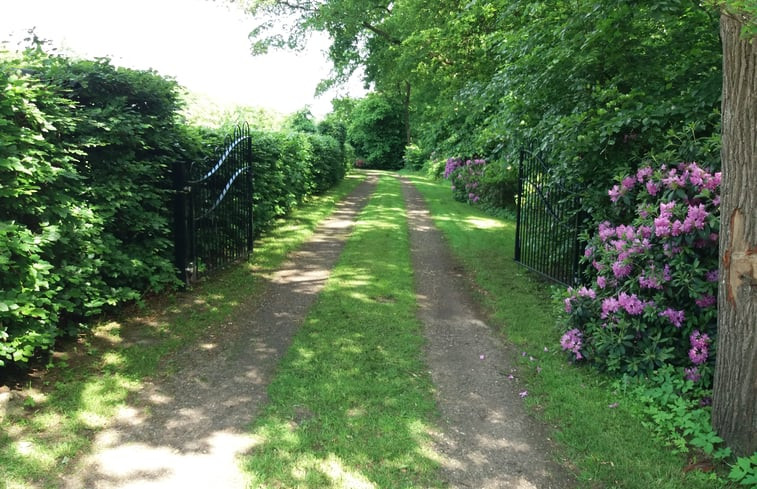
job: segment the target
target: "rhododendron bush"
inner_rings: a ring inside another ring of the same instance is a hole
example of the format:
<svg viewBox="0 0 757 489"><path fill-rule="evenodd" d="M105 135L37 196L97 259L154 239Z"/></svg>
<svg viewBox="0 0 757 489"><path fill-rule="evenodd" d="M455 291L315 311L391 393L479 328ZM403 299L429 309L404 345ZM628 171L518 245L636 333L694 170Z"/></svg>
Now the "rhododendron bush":
<svg viewBox="0 0 757 489"><path fill-rule="evenodd" d="M575 360L588 362L604 370L633 375L645 375L665 364L676 365L687 379L707 385L711 382L717 321L716 303L718 272L719 191L720 173L710 173L694 163L685 163L674 167L642 168L634 175L623 177L609 192L610 199L622 215L632 216L624 223L602 222L591 236L583 235L588 244L582 259L587 268L587 285L579 288L569 288L562 298L566 315L561 345Z"/></svg>
<svg viewBox="0 0 757 489"><path fill-rule="evenodd" d="M482 178L486 161L482 159L466 160L464 161L460 158L449 158L445 166L444 178L450 180L452 184L453 197L459 201L474 204L480 200L480 182Z"/></svg>

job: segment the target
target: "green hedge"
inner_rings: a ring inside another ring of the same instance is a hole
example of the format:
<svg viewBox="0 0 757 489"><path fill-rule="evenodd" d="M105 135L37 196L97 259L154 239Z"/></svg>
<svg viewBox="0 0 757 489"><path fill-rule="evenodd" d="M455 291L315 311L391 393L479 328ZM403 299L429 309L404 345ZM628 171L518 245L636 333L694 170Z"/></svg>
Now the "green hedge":
<svg viewBox="0 0 757 489"><path fill-rule="evenodd" d="M323 192L338 183L345 176L346 166L343 145L333 137L328 135L302 132L254 132L252 137L254 178L253 209L256 233L258 235L272 226L276 218L285 214L309 195Z"/></svg>
<svg viewBox="0 0 757 489"><path fill-rule="evenodd" d="M170 208L171 190L165 184L168 163L178 157L176 149L181 139L173 114L178 108L177 85L152 73L114 68L107 60L77 61L30 52L23 55L3 54L0 60L0 84L5 95L0 101L0 125L3 135L0 156L0 364L27 361L37 350L50 348L58 335L76 332L86 318L102 312L104 307L139 298L144 292L161 290L177 283L172 261L171 231L165 209Z"/></svg>
<svg viewBox="0 0 757 489"><path fill-rule="evenodd" d="M25 363L38 351L50 349L58 336L77 333L90 317L109 307L177 286L172 233L172 164L212 158L224 134L185 125L178 116L181 105L177 84L152 72L117 68L104 59L90 61L48 56L35 50L20 54L0 53L0 134L0 287L0 366ZM254 211L258 234L311 193L326 190L344 175L343 145L332 137L318 134L255 132L253 144L255 184Z"/></svg>

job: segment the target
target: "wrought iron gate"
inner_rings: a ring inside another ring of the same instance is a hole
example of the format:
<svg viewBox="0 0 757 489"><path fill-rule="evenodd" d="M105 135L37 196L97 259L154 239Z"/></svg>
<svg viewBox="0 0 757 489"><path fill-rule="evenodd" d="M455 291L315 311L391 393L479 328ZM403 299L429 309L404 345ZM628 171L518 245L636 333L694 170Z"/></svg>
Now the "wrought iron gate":
<svg viewBox="0 0 757 489"><path fill-rule="evenodd" d="M555 177L544 160L542 152L536 152L528 148L522 148L520 153L515 258L517 262L551 280L566 285L576 285L580 280L579 260L580 246L578 237L580 220L579 210L580 204L577 192L567 188Z"/></svg>
<svg viewBox="0 0 757 489"><path fill-rule="evenodd" d="M174 179L177 192L175 219L176 264L184 280L189 282L204 274L249 256L253 248L253 184L252 147L249 127L246 123L236 127L231 135L227 136L223 149L214 160L208 163L193 163L188 170L182 165L174 166Z"/></svg>

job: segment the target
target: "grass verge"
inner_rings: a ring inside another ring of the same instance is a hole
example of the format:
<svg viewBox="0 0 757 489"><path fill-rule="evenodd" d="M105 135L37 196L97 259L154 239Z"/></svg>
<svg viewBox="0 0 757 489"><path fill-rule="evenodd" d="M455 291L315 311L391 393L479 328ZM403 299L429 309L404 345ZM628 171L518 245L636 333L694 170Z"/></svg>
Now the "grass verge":
<svg viewBox="0 0 757 489"><path fill-rule="evenodd" d="M125 309L115 316L93 326L90 332L56 352L47 367L35 373L21 390L2 394L15 397L6 406L0 422L0 489L58 488L62 476L74 459L87 451L95 433L107 425L119 408L125 405L130 392L138 389L145 378L171 372L171 354L196 341L212 329L217 329L236 306L255 293L262 284L256 277L255 271L276 268L290 252L308 239L319 222L329 215L338 203L362 181L364 175L352 174L330 192L312 199L277 224L276 228L259 240L249 263L233 267L198 284L190 291L149 299L145 307Z"/></svg>
<svg viewBox="0 0 757 489"><path fill-rule="evenodd" d="M252 487L364 488L439 487L437 464L426 449L428 424L436 414L430 379L422 361L422 326L417 319L410 260L406 217L399 182L392 177L383 176L374 196L362 213L336 267L285 357L269 390L270 403L252 428L258 443L243 465L252 480Z"/></svg>
<svg viewBox="0 0 757 489"><path fill-rule="evenodd" d="M424 196L436 225L442 231L453 251L475 282L476 296L490 313L493 323L520 352L518 377L527 384L529 395L525 401L536 415L549 424L567 459L571 461L583 487L594 488L659 489L715 489L724 486L708 474L684 471L687 461L654 439L652 432L643 426L637 413L641 412L641 405L613 390L612 380L588 369L569 365L559 346L560 332L556 325L556 311L551 304L550 286L532 276L513 261L515 223L490 217L471 206L453 201L447 181L434 181L418 175L407 175Z"/></svg>

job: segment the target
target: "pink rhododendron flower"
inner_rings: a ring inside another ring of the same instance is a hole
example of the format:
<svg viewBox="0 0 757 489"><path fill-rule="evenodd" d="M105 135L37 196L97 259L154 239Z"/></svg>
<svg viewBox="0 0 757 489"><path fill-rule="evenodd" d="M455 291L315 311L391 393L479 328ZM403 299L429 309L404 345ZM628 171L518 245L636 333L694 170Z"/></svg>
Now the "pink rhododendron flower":
<svg viewBox="0 0 757 489"><path fill-rule="evenodd" d="M659 237L665 237L670 235L672 226L670 222L669 217L661 215L661 216L654 219L655 231L655 235Z"/></svg>
<svg viewBox="0 0 757 489"><path fill-rule="evenodd" d="M701 308L705 308L713 306L717 303L717 299L714 295L708 294L704 294L694 301Z"/></svg>
<svg viewBox="0 0 757 489"><path fill-rule="evenodd" d="M708 346L710 338L706 333L702 333L698 330L694 330L690 336L690 342L693 347L704 348Z"/></svg>
<svg viewBox="0 0 757 489"><path fill-rule="evenodd" d="M701 375L699 372L698 367L694 367L684 368L685 378L688 380L695 382L699 381L701 379Z"/></svg>
<svg viewBox="0 0 757 489"><path fill-rule="evenodd" d="M617 299L613 297L608 297L603 300L601 307L602 311L601 318L606 319L609 315L618 311L620 307L620 305Z"/></svg>
<svg viewBox="0 0 757 489"><path fill-rule="evenodd" d="M582 346L582 335L581 331L575 328L566 332L561 338L560 343L563 350L569 351L573 352L576 356L576 360L580 360L584 357L581 354L580 350Z"/></svg>
<svg viewBox="0 0 757 489"><path fill-rule="evenodd" d="M690 230L693 227L700 230L704 228L706 218L709 215L704 204L699 204L695 206L689 206L687 216L685 222Z"/></svg>
<svg viewBox="0 0 757 489"><path fill-rule="evenodd" d="M708 355L708 349L704 348L692 347L689 351L689 357L692 362L696 365L700 365L706 362Z"/></svg>
<svg viewBox="0 0 757 489"><path fill-rule="evenodd" d="M636 177L638 182L641 183L646 179L647 179L652 176L653 172L653 170L651 167L647 166L647 167L640 168L637 172Z"/></svg>
<svg viewBox="0 0 757 489"><path fill-rule="evenodd" d="M639 283L642 288L660 290L663 288L662 286L655 277L645 277L643 274L639 276Z"/></svg>
<svg viewBox="0 0 757 489"><path fill-rule="evenodd" d="M618 297L618 302L619 306L623 308L628 314L633 315L638 315L642 313L644 308L644 303L638 298L636 294L628 294L624 292L621 292Z"/></svg>
<svg viewBox="0 0 757 489"><path fill-rule="evenodd" d="M669 282L672 278L670 266L666 264L663 269L663 280L667 282Z"/></svg>
<svg viewBox="0 0 757 489"><path fill-rule="evenodd" d="M636 183L636 181L634 178L629 176L622 179L621 183L621 187L625 190L632 190Z"/></svg>
<svg viewBox="0 0 757 489"><path fill-rule="evenodd" d="M612 266L613 273L617 279L621 279L631 274L632 269L631 265L621 262L615 262Z"/></svg>
<svg viewBox="0 0 757 489"><path fill-rule="evenodd" d="M615 229L607 220L599 225L598 232L599 232L599 236L602 241L607 241L611 237L615 235Z"/></svg>
<svg viewBox="0 0 757 489"><path fill-rule="evenodd" d="M608 192L610 199L613 203L616 203L619 199L621 195L621 191L618 185L615 185Z"/></svg>
<svg viewBox="0 0 757 489"><path fill-rule="evenodd" d="M709 355L708 347L709 345L709 335L702 333L698 330L695 330L690 336L691 349L689 351L689 359L696 365L700 365L706 362Z"/></svg>
<svg viewBox="0 0 757 489"><path fill-rule="evenodd" d="M581 297L587 297L591 299L595 299L596 297L596 293L593 289L589 289L585 286L578 290L578 295Z"/></svg>
<svg viewBox="0 0 757 489"><path fill-rule="evenodd" d="M660 203L660 216L669 218L672 217L674 208L676 204L675 200L667 203Z"/></svg>
<svg viewBox="0 0 757 489"><path fill-rule="evenodd" d="M671 324L677 328L681 327L685 319L685 315L684 311L680 310L675 310L669 307L663 311L659 313L659 316L667 318L671 323Z"/></svg>

